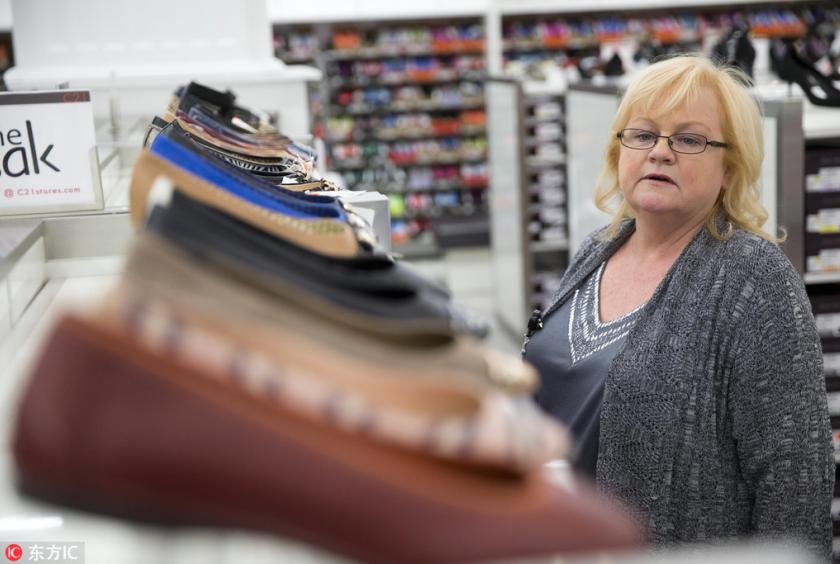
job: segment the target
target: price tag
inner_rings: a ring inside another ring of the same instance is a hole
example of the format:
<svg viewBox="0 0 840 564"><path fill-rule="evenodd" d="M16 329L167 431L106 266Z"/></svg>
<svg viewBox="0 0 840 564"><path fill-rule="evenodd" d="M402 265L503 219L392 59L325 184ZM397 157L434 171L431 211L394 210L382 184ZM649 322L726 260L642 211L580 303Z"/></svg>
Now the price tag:
<svg viewBox="0 0 840 564"><path fill-rule="evenodd" d="M102 209L103 205L101 185L99 179L93 116L90 92L85 90L58 90L52 91L0 93L0 215L7 215Z"/></svg>

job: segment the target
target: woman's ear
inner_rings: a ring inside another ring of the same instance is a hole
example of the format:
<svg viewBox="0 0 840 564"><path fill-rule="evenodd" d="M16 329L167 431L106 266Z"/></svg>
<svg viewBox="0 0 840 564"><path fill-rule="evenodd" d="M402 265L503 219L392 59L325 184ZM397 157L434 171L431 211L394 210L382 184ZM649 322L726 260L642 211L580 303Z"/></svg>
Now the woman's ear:
<svg viewBox="0 0 840 564"><path fill-rule="evenodd" d="M721 186L721 190L726 190L726 189L731 183L731 176L732 176L730 171L728 168L725 171L722 181Z"/></svg>

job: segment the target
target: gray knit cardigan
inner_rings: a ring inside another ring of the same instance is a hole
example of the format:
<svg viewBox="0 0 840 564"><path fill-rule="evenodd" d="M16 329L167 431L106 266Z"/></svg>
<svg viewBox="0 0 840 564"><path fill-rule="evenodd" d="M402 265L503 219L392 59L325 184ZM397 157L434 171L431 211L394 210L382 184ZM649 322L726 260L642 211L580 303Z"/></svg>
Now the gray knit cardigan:
<svg viewBox="0 0 840 564"><path fill-rule="evenodd" d="M714 239L703 227L684 250L652 295L609 369L604 392L596 475L599 486L627 502L647 529L653 544L711 541L753 535L794 538L826 556L831 550L832 527L830 513L835 470L819 339L802 279L778 246L741 229L725 242ZM634 221L624 221L616 238L605 242L590 234L564 275L559 290L543 317L561 305L586 277L619 248L635 230Z"/></svg>

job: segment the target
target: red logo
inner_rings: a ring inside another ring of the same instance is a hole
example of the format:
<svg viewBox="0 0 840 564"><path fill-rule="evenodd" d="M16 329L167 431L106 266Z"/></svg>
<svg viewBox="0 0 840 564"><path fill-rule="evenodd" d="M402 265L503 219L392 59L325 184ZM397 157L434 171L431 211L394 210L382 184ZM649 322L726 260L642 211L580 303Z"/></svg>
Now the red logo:
<svg viewBox="0 0 840 564"><path fill-rule="evenodd" d="M5 189L4 192L4 196L7 198L12 198L13 196L13 190L11 189Z"/></svg>
<svg viewBox="0 0 840 564"><path fill-rule="evenodd" d="M21 546L16 544L11 544L6 547L4 553L6 557L9 561L17 561L21 559L23 552Z"/></svg>

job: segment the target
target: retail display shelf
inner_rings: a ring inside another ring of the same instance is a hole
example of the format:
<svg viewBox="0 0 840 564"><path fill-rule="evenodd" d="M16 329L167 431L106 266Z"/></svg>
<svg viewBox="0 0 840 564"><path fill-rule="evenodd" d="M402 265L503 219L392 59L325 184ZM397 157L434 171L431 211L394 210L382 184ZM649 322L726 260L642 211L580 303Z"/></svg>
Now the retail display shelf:
<svg viewBox="0 0 840 564"><path fill-rule="evenodd" d="M403 194L452 191L471 190L482 190L487 188L487 181L473 184L467 183L461 183L443 184L432 186L402 186L396 187L380 186L378 191L388 194Z"/></svg>
<svg viewBox="0 0 840 564"><path fill-rule="evenodd" d="M524 145L529 148L532 147L537 147L547 143L554 143L565 144L565 140L561 132L557 136L551 137L542 138L530 137L526 139Z"/></svg>
<svg viewBox="0 0 840 564"><path fill-rule="evenodd" d="M289 54L279 53L276 56L288 64L301 65L313 66L317 62L314 55L301 56Z"/></svg>
<svg viewBox="0 0 840 564"><path fill-rule="evenodd" d="M545 191L559 191L564 192L565 178L561 177L556 184L543 185L541 184L532 184L527 187L528 194L533 195L543 195Z"/></svg>
<svg viewBox="0 0 840 564"><path fill-rule="evenodd" d="M408 209L401 216L393 216L393 219L415 219L419 218L440 220L444 221L451 220L460 220L468 217L472 218L483 219L487 217L488 211L484 206L467 205L463 206L442 207L434 206L428 208Z"/></svg>
<svg viewBox="0 0 840 564"><path fill-rule="evenodd" d="M380 106L360 105L350 105L344 106L333 104L328 107L328 115L335 116L349 115L353 116L370 115L387 115L405 113L433 113L456 112L464 110L480 109L484 107L483 100L469 100L454 104L445 104L433 103L423 104L401 105L393 104Z"/></svg>
<svg viewBox="0 0 840 564"><path fill-rule="evenodd" d="M546 117L531 117L524 120L525 127L532 127L541 123L554 122L563 123L565 120L565 116L561 115L556 116Z"/></svg>
<svg viewBox="0 0 840 564"><path fill-rule="evenodd" d="M566 163L565 155L561 156L549 157L531 156L526 159L526 166L530 168L549 168L561 166Z"/></svg>
<svg viewBox="0 0 840 564"><path fill-rule="evenodd" d="M596 38L576 39L560 42L510 41L506 41L504 47L503 51L505 55L514 55L531 53L550 52L562 53L568 50L579 50L599 48L601 44L606 42L627 41L634 41L638 39L629 35L628 36L608 40L604 40ZM702 36L696 35L689 38L682 37L674 38L668 38L659 42L664 45L679 44L695 44L702 41Z"/></svg>
<svg viewBox="0 0 840 564"><path fill-rule="evenodd" d="M840 109L815 106L803 99L803 131L806 139L810 140L815 139L840 138Z"/></svg>
<svg viewBox="0 0 840 564"><path fill-rule="evenodd" d="M561 2L550 0L501 0L499 4L499 10L502 15L543 14L588 14L594 12L625 12L629 4L623 0L565 0ZM716 6L729 7L744 7L777 4L791 4L786 0L771 0L767 1L745 0L687 0L678 4L680 9L703 8ZM675 9L674 0L634 0L632 4L633 10Z"/></svg>
<svg viewBox="0 0 840 564"><path fill-rule="evenodd" d="M529 244L529 248L531 252L553 252L568 251L568 242L564 240L556 241L547 240L543 241L534 241Z"/></svg>
<svg viewBox="0 0 840 564"><path fill-rule="evenodd" d="M402 76L396 78L388 76L365 76L352 78L340 77L334 77L329 80L330 88L361 88L374 86L383 87L393 87L409 85L426 85L455 84L463 82L480 82L486 78L486 73L482 72L461 71L449 73L439 76L420 76L416 77Z"/></svg>
<svg viewBox="0 0 840 564"><path fill-rule="evenodd" d="M459 131L453 132L438 133L433 131L426 131L404 132L398 135L384 135L381 133L377 135L353 134L342 136L327 137L327 141L334 143L361 142L371 141L386 142L416 141L420 140L433 139L460 138L481 136L485 134L486 130L485 126L467 126Z"/></svg>
<svg viewBox="0 0 840 564"><path fill-rule="evenodd" d="M805 273L803 277L805 284L840 284L840 270L835 272L811 272Z"/></svg>
<svg viewBox="0 0 840 564"><path fill-rule="evenodd" d="M387 165L396 168L408 168L426 166L459 164L464 163L480 163L485 161L486 157L482 156L470 157L457 156L449 158L427 159L419 160L408 162L392 162ZM370 167L373 163L370 160L361 159L342 161L334 160L329 169L337 171L363 169Z"/></svg>
<svg viewBox="0 0 840 564"><path fill-rule="evenodd" d="M447 5L424 18L413 19L407 16L399 23L385 22L387 10L379 10L381 17L349 22L340 17L327 21L320 17L306 25L274 21L274 45L278 54L311 54L325 77L321 84L311 92L312 107L318 108L314 130L326 145L326 153L332 157L331 169L342 173L349 187L370 186L398 195L416 193L421 199L445 190L459 191L465 196L472 187L463 178L485 174L486 156L481 151L485 136L483 83L486 79L484 22L480 13L445 18L452 6ZM435 239L428 221L412 221L394 230L394 241ZM417 167L430 167L462 165L461 171L425 171ZM436 178L460 182L461 186L428 186ZM465 145L478 151L461 153Z"/></svg>
<svg viewBox="0 0 840 564"><path fill-rule="evenodd" d="M389 59L420 56L484 55L483 44L479 46L459 47L445 47L437 48L429 46L414 46L391 49L381 48L339 49L325 51L323 55L326 60L373 59Z"/></svg>

